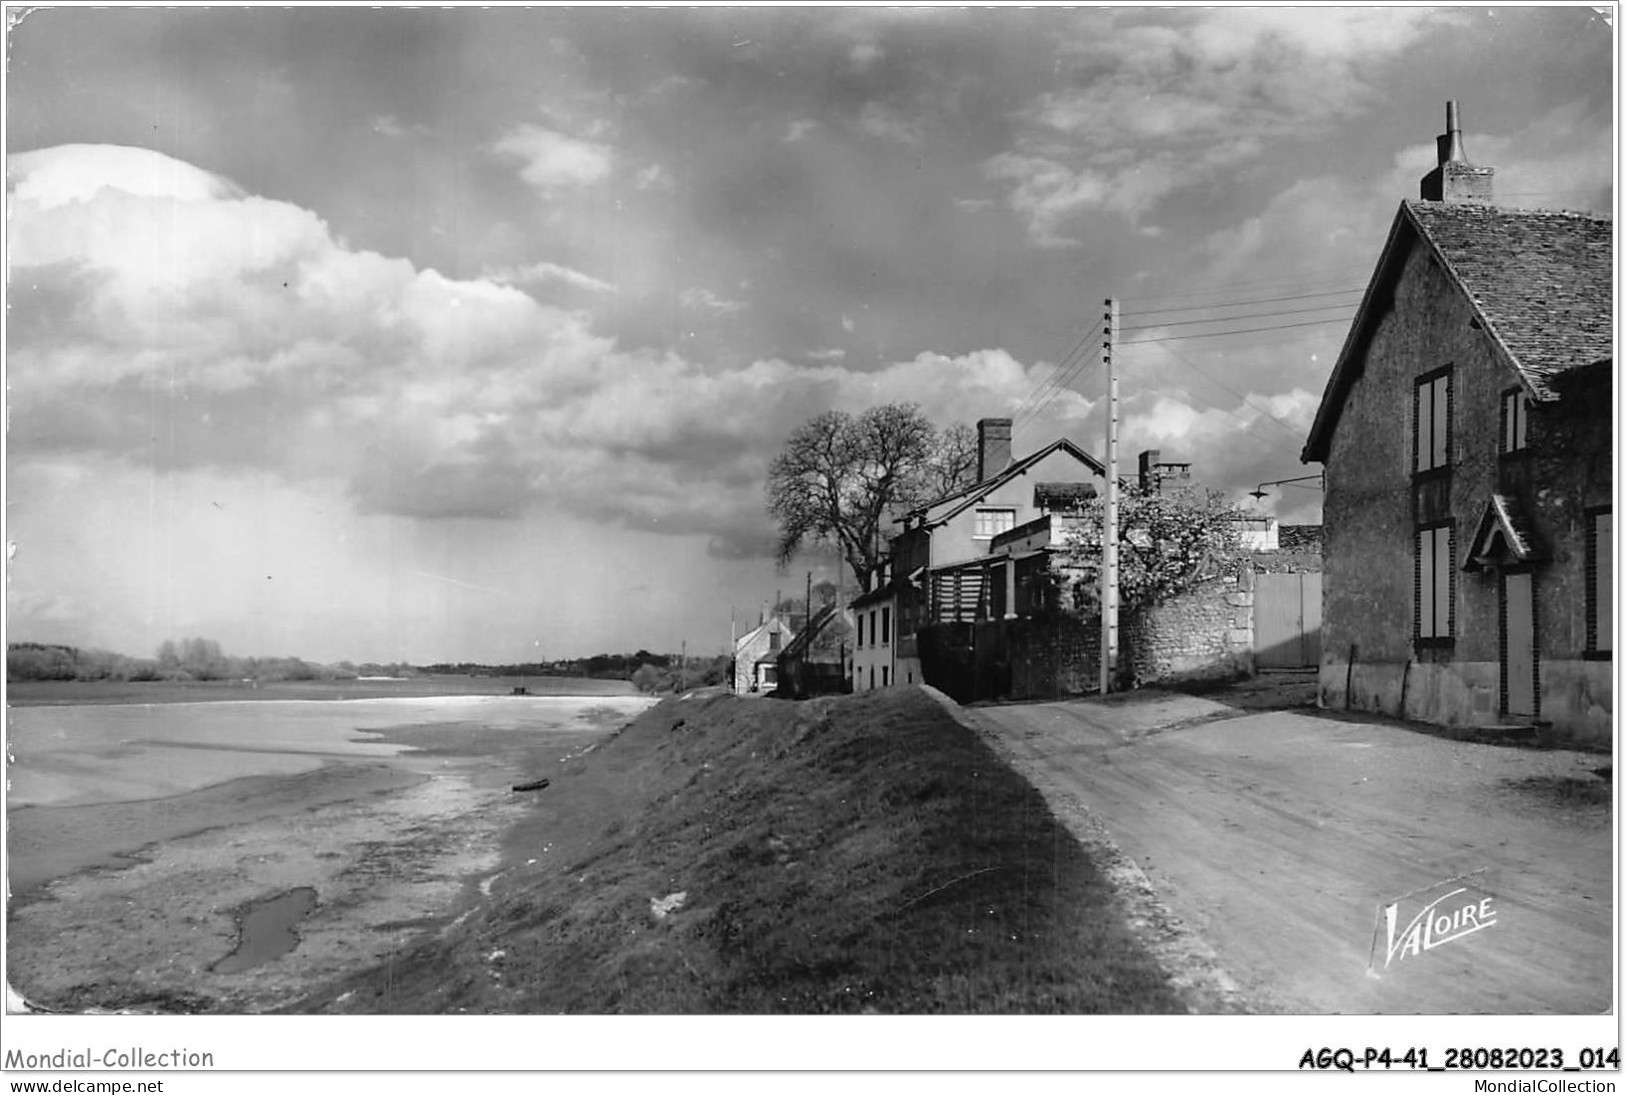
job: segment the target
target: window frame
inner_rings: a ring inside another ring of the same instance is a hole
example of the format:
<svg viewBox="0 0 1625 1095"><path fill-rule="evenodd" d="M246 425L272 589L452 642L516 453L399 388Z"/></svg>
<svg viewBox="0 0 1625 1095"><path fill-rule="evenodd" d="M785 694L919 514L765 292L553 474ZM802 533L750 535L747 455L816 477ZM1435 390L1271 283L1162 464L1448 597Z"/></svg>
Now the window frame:
<svg viewBox="0 0 1625 1095"><path fill-rule="evenodd" d="M1015 528L1017 507L1013 506L977 506L973 512L972 538L976 540L991 540L996 536ZM981 530L984 526L984 517L991 518L995 515L1003 515L1008 517L1008 524L985 532Z"/></svg>
<svg viewBox="0 0 1625 1095"><path fill-rule="evenodd" d="M1417 478L1447 473L1453 465L1454 418L1453 409L1454 398L1453 365L1448 365L1417 376L1413 389L1411 435L1412 474ZM1428 429L1423 431L1423 391L1427 391ZM1430 461L1425 467L1422 462L1424 431ZM1443 383L1444 400L1441 412L1436 386ZM1442 413L1442 441L1438 435Z"/></svg>
<svg viewBox="0 0 1625 1095"><path fill-rule="evenodd" d="M1499 447L1500 456L1508 457L1519 456L1529 451L1528 420L1531 402L1523 388L1515 386L1503 391L1501 395L1500 412Z"/></svg>
<svg viewBox="0 0 1625 1095"><path fill-rule="evenodd" d="M1455 635L1457 592L1456 568L1457 548L1455 520L1451 519L1418 525L1413 540L1413 643L1419 648L1437 648L1453 646ZM1440 574L1445 577L1443 630L1438 619L1440 603L1438 590ZM1441 531L1444 535L1446 549L1442 572L1438 544ZM1429 612L1424 612L1424 604L1429 605Z"/></svg>
<svg viewBox="0 0 1625 1095"><path fill-rule="evenodd" d="M889 644L891 637L892 610L890 606L881 606L881 628L879 644L883 646Z"/></svg>

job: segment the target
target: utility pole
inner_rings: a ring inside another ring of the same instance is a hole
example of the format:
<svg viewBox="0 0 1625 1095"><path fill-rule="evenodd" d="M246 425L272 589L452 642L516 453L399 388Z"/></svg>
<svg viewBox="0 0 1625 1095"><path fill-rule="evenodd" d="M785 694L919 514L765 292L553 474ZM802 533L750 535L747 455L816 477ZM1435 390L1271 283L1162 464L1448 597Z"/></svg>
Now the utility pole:
<svg viewBox="0 0 1625 1095"><path fill-rule="evenodd" d="M1119 504L1117 438L1118 426L1118 379L1113 352L1114 333L1118 325L1118 304L1114 298L1106 298L1103 321L1102 354L1107 380L1106 476L1103 522L1101 588L1101 638L1100 693L1109 693L1117 659L1118 633L1118 544Z"/></svg>

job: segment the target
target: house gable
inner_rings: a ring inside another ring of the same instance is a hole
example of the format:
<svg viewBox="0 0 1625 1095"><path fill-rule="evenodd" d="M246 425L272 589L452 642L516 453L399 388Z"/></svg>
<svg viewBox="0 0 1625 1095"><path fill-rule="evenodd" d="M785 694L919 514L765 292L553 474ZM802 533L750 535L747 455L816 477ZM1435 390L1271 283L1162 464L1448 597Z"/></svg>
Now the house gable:
<svg viewBox="0 0 1625 1095"><path fill-rule="evenodd" d="M1579 214L1508 210L1482 205L1407 201L1402 203L1327 384L1301 458L1303 462L1324 462L1350 390L1363 371L1374 333L1393 308L1396 288L1415 249L1421 246L1471 312L1471 326L1483 333L1510 374L1536 401L1555 399L1554 376L1612 357L1612 224Z"/></svg>
<svg viewBox="0 0 1625 1095"><path fill-rule="evenodd" d="M1035 504L1039 482L1052 486L1058 483L1103 474L1104 467L1070 443L1063 440L1012 466L1007 473L992 479L942 513L931 527L930 566L937 567L987 555L994 535L1039 516ZM983 510L1008 514L1003 525L978 530L978 516Z"/></svg>
<svg viewBox="0 0 1625 1095"><path fill-rule="evenodd" d="M1057 453L1062 453L1095 476L1104 476L1105 465L1066 438L1060 438L1041 449L1010 464L997 474L911 510L902 520L912 524L916 522L926 527L936 526L953 518L1012 480L1025 475L1035 467ZM1046 465L1058 469L1053 477L1054 481L1072 481L1063 477L1062 472L1077 470L1066 468L1067 460Z"/></svg>

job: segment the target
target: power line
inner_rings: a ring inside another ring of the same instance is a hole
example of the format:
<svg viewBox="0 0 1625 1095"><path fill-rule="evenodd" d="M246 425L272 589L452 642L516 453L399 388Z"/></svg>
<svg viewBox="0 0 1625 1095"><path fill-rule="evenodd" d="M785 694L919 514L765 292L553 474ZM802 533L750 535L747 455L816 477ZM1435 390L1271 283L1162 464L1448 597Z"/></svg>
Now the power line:
<svg viewBox="0 0 1625 1095"><path fill-rule="evenodd" d="M1228 340L1211 348L1211 352L1229 354L1251 349L1284 347L1313 342L1323 342L1330 333L1334 342L1341 342L1341 337L1335 330L1331 332L1289 328L1285 329L1273 329L1259 335Z"/></svg>
<svg viewBox="0 0 1625 1095"><path fill-rule="evenodd" d="M1016 411L1014 418L1015 424L1023 426L1039 413L1053 400L1087 362L1087 355L1068 367L1064 361Z"/></svg>
<svg viewBox="0 0 1625 1095"><path fill-rule="evenodd" d="M1124 331L1158 330L1173 327L1290 315L1306 314L1330 309L1352 307L1350 303L1330 303L1328 304L1295 309L1212 317L1180 321L1173 321L1123 328Z"/></svg>
<svg viewBox="0 0 1625 1095"><path fill-rule="evenodd" d="M1186 357L1166 345L1159 345L1159 349L1170 355L1205 379L1228 392L1266 418L1287 431L1297 440L1306 441L1308 437L1295 427L1278 418L1267 410L1253 402L1251 397L1236 390L1200 368Z"/></svg>
<svg viewBox="0 0 1625 1095"><path fill-rule="evenodd" d="M1029 425L1059 398L1064 391L1071 391L1081 394L1081 385L1076 383L1083 375L1085 369L1092 365L1098 369L1102 360L1097 356L1089 356L1081 359L1061 377L1060 382L1055 385L1045 397L1035 403L1017 423L1022 427Z"/></svg>
<svg viewBox="0 0 1625 1095"><path fill-rule="evenodd" d="M1358 286L1353 288L1323 291L1282 296L1205 304L1197 304L1181 307L1171 307L1141 310L1124 314L1134 317L1164 313L1236 307L1311 299L1332 296L1342 296L1360 292L1364 287Z"/></svg>
<svg viewBox="0 0 1625 1095"><path fill-rule="evenodd" d="M1016 417L1026 416L1029 420L1033 416L1027 412L1036 405L1042 405L1041 396L1049 389L1061 387L1066 382L1061 378L1068 375L1067 363L1083 348L1088 341L1101 327L1101 321L1097 321L1093 327L1080 336L1073 346L1057 365L1055 371L1035 388L1016 409ZM1079 366L1074 366L1070 372L1074 374Z"/></svg>
<svg viewBox="0 0 1625 1095"><path fill-rule="evenodd" d="M1346 323L1353 319L1351 315L1320 320L1242 329L1237 330L1168 336L1157 338L1142 339L1123 342L1118 345L1137 345L1151 343L1215 337L1314 326L1332 323Z"/></svg>
<svg viewBox="0 0 1625 1095"><path fill-rule="evenodd" d="M1102 325L1098 320L1093 328L1081 335L1068 352L1060 360L1056 367L1056 371L1035 387L1016 409L1018 413L1038 397L1040 392L1053 383L1056 377L1065 367L1067 362L1083 347L1086 342Z"/></svg>
<svg viewBox="0 0 1625 1095"><path fill-rule="evenodd" d="M1076 390L1071 388L1072 383L1092 363L1098 366L1101 360L1097 355L1100 347L1096 346L1089 354L1082 357L1069 369L1064 373L1057 373L1054 378L1056 382L1047 395L1032 405L1025 413L1018 424L1024 426L1031 422L1065 390Z"/></svg>
<svg viewBox="0 0 1625 1095"><path fill-rule="evenodd" d="M1368 273L1350 270L1346 273L1317 277L1305 277L1287 276L1239 281L1229 281L1221 285L1205 289L1193 289L1177 292L1144 297L1130 297L1125 299L1136 304L1154 304L1168 302L1191 300L1198 297L1237 292L1268 292L1275 288L1295 290L1314 287L1355 283L1362 284Z"/></svg>

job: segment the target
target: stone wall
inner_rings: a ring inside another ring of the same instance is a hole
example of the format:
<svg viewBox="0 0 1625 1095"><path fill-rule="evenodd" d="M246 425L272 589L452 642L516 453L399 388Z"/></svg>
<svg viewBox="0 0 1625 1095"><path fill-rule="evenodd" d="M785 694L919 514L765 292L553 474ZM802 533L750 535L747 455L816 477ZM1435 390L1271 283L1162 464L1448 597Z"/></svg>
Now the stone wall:
<svg viewBox="0 0 1625 1095"><path fill-rule="evenodd" d="M1190 680L1224 679L1253 674L1253 576L1250 570L1235 576L1212 579L1152 608L1120 619L1119 645L1121 677L1133 687Z"/></svg>
<svg viewBox="0 0 1625 1095"><path fill-rule="evenodd" d="M1021 618L935 625L920 629L919 644L923 680L959 701L1045 699L1099 691L1100 628L1098 619L1051 611ZM1215 578L1150 610L1120 618L1117 688L1245 676L1253 672L1253 594L1250 570L1238 577Z"/></svg>

